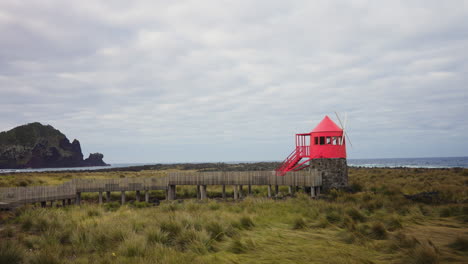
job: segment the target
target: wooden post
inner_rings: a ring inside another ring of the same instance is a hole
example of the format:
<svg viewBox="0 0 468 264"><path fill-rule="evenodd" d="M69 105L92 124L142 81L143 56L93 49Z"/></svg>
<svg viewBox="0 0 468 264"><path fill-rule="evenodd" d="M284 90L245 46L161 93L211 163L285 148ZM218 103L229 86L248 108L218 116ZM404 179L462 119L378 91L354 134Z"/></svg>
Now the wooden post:
<svg viewBox="0 0 468 264"><path fill-rule="evenodd" d="M321 186L317 186L316 189L316 193L317 197L320 196L320 190L321 192L320 187Z"/></svg>
<svg viewBox="0 0 468 264"><path fill-rule="evenodd" d="M272 186L270 185L266 186L268 187L268 198L271 198L272 196Z"/></svg>
<svg viewBox="0 0 468 264"><path fill-rule="evenodd" d="M315 187L313 186L311 186L310 190L311 188L311 198L315 198Z"/></svg>
<svg viewBox="0 0 468 264"><path fill-rule="evenodd" d="M68 205L71 205L72 204L72 200L70 199L68 199L67 203L68 201Z"/></svg>
<svg viewBox="0 0 468 264"><path fill-rule="evenodd" d="M250 183L248 186L248 195L250 196L252 193L252 187Z"/></svg>
<svg viewBox="0 0 468 264"><path fill-rule="evenodd" d="M42 201L41 203L41 207L44 208L46 207L46 201Z"/></svg>
<svg viewBox="0 0 468 264"><path fill-rule="evenodd" d="M138 189L136 192L136 201L139 202L140 202L140 192Z"/></svg>
<svg viewBox="0 0 468 264"><path fill-rule="evenodd" d="M77 192L76 195L75 201L76 205L80 205L81 201L81 192Z"/></svg>
<svg viewBox="0 0 468 264"><path fill-rule="evenodd" d="M66 199L62 200L62 206L65 207L66 205L66 200L64 200Z"/></svg>
<svg viewBox="0 0 468 264"><path fill-rule="evenodd" d="M275 185L275 195L278 195L279 191L279 186L277 185Z"/></svg>
<svg viewBox="0 0 468 264"><path fill-rule="evenodd" d="M202 199L201 196L201 189L200 191L201 186L199 185L197 185L196 188L197 195L196 193L197 197L197 199Z"/></svg>
<svg viewBox="0 0 468 264"><path fill-rule="evenodd" d="M239 198L238 195L238 185L234 185L233 187L234 197L233 196L234 200L237 200Z"/></svg>
<svg viewBox="0 0 468 264"><path fill-rule="evenodd" d="M110 202L111 198L111 193L112 192L108 191L106 193L106 202Z"/></svg>
<svg viewBox="0 0 468 264"><path fill-rule="evenodd" d="M288 186L288 192L291 196L292 194L292 186Z"/></svg>
<svg viewBox="0 0 468 264"><path fill-rule="evenodd" d="M226 199L226 186L224 185L222 185L222 198L225 199Z"/></svg>
<svg viewBox="0 0 468 264"><path fill-rule="evenodd" d="M98 197L99 204L100 206L103 202L103 195L102 191L99 191L99 199Z"/></svg>
<svg viewBox="0 0 468 264"><path fill-rule="evenodd" d="M50 207L53 207L54 203L54 201L52 199L50 202Z"/></svg>
<svg viewBox="0 0 468 264"><path fill-rule="evenodd" d="M176 185L169 185L168 188L169 186L168 193L168 197L167 195L168 200L175 200L176 198Z"/></svg>
<svg viewBox="0 0 468 264"><path fill-rule="evenodd" d="M145 202L149 203L149 191L147 190L145 190Z"/></svg>
<svg viewBox="0 0 468 264"><path fill-rule="evenodd" d="M121 191L121 204L124 205L126 200L125 193L125 191Z"/></svg>
<svg viewBox="0 0 468 264"><path fill-rule="evenodd" d="M200 192L201 190L201 200L203 200L207 199L207 187L208 186L204 185L199 186L201 187Z"/></svg>

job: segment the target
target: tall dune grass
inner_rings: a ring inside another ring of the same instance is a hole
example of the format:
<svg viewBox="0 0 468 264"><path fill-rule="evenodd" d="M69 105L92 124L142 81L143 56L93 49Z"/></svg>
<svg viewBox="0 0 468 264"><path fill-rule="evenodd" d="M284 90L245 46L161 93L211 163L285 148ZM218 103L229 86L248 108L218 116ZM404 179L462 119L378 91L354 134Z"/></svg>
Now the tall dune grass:
<svg viewBox="0 0 468 264"><path fill-rule="evenodd" d="M0 226L0 263L283 263L460 263L467 262L467 256L463 252L466 247L466 240L468 211L466 192L443 196L451 198L432 204L416 202L405 198L402 194L411 194L417 189L444 192L452 188L456 192L464 182L467 175L451 170L444 171L454 177L438 187L434 184L429 188L421 188L421 175L431 176L431 182L447 177L427 171L420 172L401 170L363 170L355 169L350 176L353 192L333 191L315 200L300 191L295 198L277 199L266 199L266 188L254 188L254 194L238 202L217 200L198 201L193 199L169 202L163 200L159 206L135 203L129 194L130 203L123 207L116 201L99 207L93 195L84 196L84 205L58 208L36 208L26 207L9 215ZM181 187L176 190L179 197L194 198L194 188ZM209 187L209 195L220 196L221 188ZM154 191L153 196L163 195Z"/></svg>

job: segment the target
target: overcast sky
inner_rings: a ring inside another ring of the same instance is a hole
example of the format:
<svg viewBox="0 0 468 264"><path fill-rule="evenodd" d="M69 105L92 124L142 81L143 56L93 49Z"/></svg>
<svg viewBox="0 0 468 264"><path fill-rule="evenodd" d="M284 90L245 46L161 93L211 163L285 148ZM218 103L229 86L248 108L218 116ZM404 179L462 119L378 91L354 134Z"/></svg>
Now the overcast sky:
<svg viewBox="0 0 468 264"><path fill-rule="evenodd" d="M293 150L294 134L311 131L326 114L336 121L335 111L348 114L348 132L354 147L348 149L348 158L468 156L468 150L468 1L272 1L137 1L44 1L17 1L1 0L0 8L0 130L4 131L23 124L37 121L54 126L72 139L80 139L85 156L90 152L102 152L109 163L136 162L177 162L282 160Z"/></svg>

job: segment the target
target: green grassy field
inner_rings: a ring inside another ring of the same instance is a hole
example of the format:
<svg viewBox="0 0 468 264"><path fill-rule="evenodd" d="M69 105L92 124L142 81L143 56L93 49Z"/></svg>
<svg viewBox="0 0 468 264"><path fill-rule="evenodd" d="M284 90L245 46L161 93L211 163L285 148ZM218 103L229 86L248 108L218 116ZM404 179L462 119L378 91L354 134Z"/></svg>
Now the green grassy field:
<svg viewBox="0 0 468 264"><path fill-rule="evenodd" d="M266 199L266 188L254 188L254 195L238 202L213 199L202 202L191 198L172 202L163 201L159 207L144 203L131 202L122 207L116 201L100 206L96 204L97 196L93 194L86 195L82 207L46 208L26 208L2 214L0 232L0 263L351 263L468 263L468 170L458 169L437 170L433 169L360 169L350 168L350 192L333 191L316 201L299 191L294 199L286 194L287 189L281 189L280 199ZM161 171L131 172L29 174L8 175L0 181L5 186L12 186L29 179L28 185L36 185L40 182L57 184L75 177L148 177L165 174ZM402 195L429 192L437 192L436 198L425 203L407 199ZM194 187L180 187L177 191L180 198L189 198L195 195ZM220 197L220 188L208 186L208 196ZM162 197L163 193L153 192L153 197Z"/></svg>

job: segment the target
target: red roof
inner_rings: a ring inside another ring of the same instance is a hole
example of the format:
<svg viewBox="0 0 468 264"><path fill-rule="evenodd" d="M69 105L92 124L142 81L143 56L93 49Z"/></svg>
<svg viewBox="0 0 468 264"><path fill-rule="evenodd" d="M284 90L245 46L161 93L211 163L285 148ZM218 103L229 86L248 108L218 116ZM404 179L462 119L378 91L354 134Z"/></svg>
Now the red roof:
<svg viewBox="0 0 468 264"><path fill-rule="evenodd" d="M340 127L335 124L328 116L324 116L326 117L312 130L312 133L321 132L343 131Z"/></svg>

